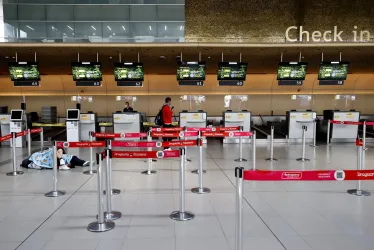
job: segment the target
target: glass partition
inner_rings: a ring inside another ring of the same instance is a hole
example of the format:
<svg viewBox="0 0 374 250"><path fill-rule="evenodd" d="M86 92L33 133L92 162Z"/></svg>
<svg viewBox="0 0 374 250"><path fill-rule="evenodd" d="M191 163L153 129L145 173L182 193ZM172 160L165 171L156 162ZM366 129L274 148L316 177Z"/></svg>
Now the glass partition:
<svg viewBox="0 0 374 250"><path fill-rule="evenodd" d="M125 107L125 102L129 102L131 108L132 106L133 110L136 110L136 105L137 97L135 96L116 96L115 100L119 102L122 102L123 103L123 107Z"/></svg>
<svg viewBox="0 0 374 250"><path fill-rule="evenodd" d="M333 108L335 110L347 111L353 109L354 109L354 104L356 100L356 96L354 95L335 95L332 102Z"/></svg>
<svg viewBox="0 0 374 250"><path fill-rule="evenodd" d="M200 110L204 110L204 105L206 101L206 97L202 95L184 95L180 97L180 107L181 111L186 110L190 112L195 112Z"/></svg>

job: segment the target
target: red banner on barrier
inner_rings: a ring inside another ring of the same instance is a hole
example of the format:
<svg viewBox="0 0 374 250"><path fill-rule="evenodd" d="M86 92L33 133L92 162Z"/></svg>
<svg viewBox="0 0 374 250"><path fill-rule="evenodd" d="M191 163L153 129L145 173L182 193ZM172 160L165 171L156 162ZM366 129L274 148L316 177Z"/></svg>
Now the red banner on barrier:
<svg viewBox="0 0 374 250"><path fill-rule="evenodd" d="M94 132L93 137L98 138L104 138L108 139L115 138L121 138L122 136L122 134L118 133L95 133Z"/></svg>
<svg viewBox="0 0 374 250"><path fill-rule="evenodd" d="M56 142L56 146L59 148L83 148L100 147L106 147L106 142L104 141L96 141L94 142Z"/></svg>
<svg viewBox="0 0 374 250"><path fill-rule="evenodd" d="M334 120L330 120L330 123L335 124L350 125L362 125L362 122L346 121L340 121Z"/></svg>
<svg viewBox="0 0 374 250"><path fill-rule="evenodd" d="M123 136L123 138L138 138L147 137L147 133L124 133Z"/></svg>
<svg viewBox="0 0 374 250"><path fill-rule="evenodd" d="M178 150L173 150L169 151L112 151L112 158L138 158L136 159L143 158L176 158L180 156L180 151Z"/></svg>
<svg viewBox="0 0 374 250"><path fill-rule="evenodd" d="M362 180L374 180L374 170L323 170L301 171L279 171L257 170L248 170L244 172L244 179L251 181L325 181Z"/></svg>
<svg viewBox="0 0 374 250"><path fill-rule="evenodd" d="M252 136L252 132L246 132L242 131L244 132L204 132L203 131L202 136L207 137L247 137Z"/></svg>
<svg viewBox="0 0 374 250"><path fill-rule="evenodd" d="M28 134L28 130L26 130L16 133L16 137L20 137L24 136Z"/></svg>
<svg viewBox="0 0 374 250"><path fill-rule="evenodd" d="M187 127L187 131L194 131L211 132L216 132L233 131L238 131L239 129L239 127L204 127Z"/></svg>
<svg viewBox="0 0 374 250"><path fill-rule="evenodd" d="M38 128L34 129L31 129L30 132L32 134L37 133L41 133L42 132L42 128Z"/></svg>
<svg viewBox="0 0 374 250"><path fill-rule="evenodd" d="M173 132L182 131L185 129L182 127L170 127L166 128L151 128L151 131L160 132Z"/></svg>
<svg viewBox="0 0 374 250"><path fill-rule="evenodd" d="M197 140L182 140L180 141L173 141L163 142L162 145L164 147L180 147L184 146L182 147L189 146L197 146ZM202 139L201 141L201 146L202 144Z"/></svg>
<svg viewBox="0 0 374 250"><path fill-rule="evenodd" d="M12 134L10 134L0 137L0 142L6 141L12 139Z"/></svg>
<svg viewBox="0 0 374 250"><path fill-rule="evenodd" d="M225 137L225 132L203 132L202 135L204 137Z"/></svg>
<svg viewBox="0 0 374 250"><path fill-rule="evenodd" d="M127 141L112 141L111 144L112 147L145 147L143 148L150 147L170 147L189 146L196 146L197 144L197 140L183 140L181 141L174 141L164 142L158 141L146 142L140 141L135 142Z"/></svg>
<svg viewBox="0 0 374 250"><path fill-rule="evenodd" d="M374 125L374 122L366 122L366 125Z"/></svg>
<svg viewBox="0 0 374 250"><path fill-rule="evenodd" d="M177 137L180 137L180 133L178 132L152 132L152 137L175 137L173 138Z"/></svg>

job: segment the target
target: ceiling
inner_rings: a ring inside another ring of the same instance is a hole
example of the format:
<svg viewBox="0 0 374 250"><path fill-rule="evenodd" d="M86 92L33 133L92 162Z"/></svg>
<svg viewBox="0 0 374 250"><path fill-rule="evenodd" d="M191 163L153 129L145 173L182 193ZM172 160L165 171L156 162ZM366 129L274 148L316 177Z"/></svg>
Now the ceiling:
<svg viewBox="0 0 374 250"><path fill-rule="evenodd" d="M338 61L342 51L342 60L351 62L350 73L374 73L374 44L370 43L360 44L355 43L325 44L209 44L205 43L145 44L58 44L17 44L5 43L0 45L0 74L7 75L8 71L7 63L14 60L17 52L18 61L34 61L36 56L40 66L41 75L71 74L71 62L78 61L78 52L80 61L96 61L97 57L102 64L103 74L112 74L114 61L119 61L119 53L124 61L137 61L139 56L144 65L146 74L175 74L177 57L182 55L184 61L197 61L201 52L201 61L207 61L207 73L213 74L217 73L217 64L222 58L223 52L223 61L239 61L241 52L243 62L248 62L248 74L259 74L276 73L277 64L281 59L281 55L283 51L283 61L298 61L300 51L303 61L309 62L308 73L317 73L318 65L321 60L321 54L324 53L324 61Z"/></svg>

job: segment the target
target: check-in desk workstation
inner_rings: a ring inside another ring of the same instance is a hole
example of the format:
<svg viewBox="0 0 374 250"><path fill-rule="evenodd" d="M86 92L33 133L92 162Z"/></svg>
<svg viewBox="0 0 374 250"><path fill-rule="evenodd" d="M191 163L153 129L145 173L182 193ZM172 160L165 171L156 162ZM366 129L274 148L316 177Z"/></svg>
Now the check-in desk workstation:
<svg viewBox="0 0 374 250"><path fill-rule="evenodd" d="M185 127L202 128L206 128L207 126L207 112L205 112L202 110L195 112L194 111L190 112L186 110L183 110L183 111L179 113L179 117L180 127ZM192 137L188 139L194 139L197 137Z"/></svg>
<svg viewBox="0 0 374 250"><path fill-rule="evenodd" d="M89 133L92 132L99 132L99 127L98 118L97 114L89 111L88 113L80 113L79 126L80 141L89 141L90 139Z"/></svg>
<svg viewBox="0 0 374 250"><path fill-rule="evenodd" d="M330 142L351 142L356 140L358 133L358 129L359 129L357 125L341 124L330 124ZM353 110L349 111L331 110L324 110L323 115L326 122L329 120L339 121L358 122L360 121L360 112Z"/></svg>
<svg viewBox="0 0 374 250"><path fill-rule="evenodd" d="M116 133L140 133L141 131L141 114L137 112L123 112L125 113L119 112L115 112L117 113L113 113L113 132ZM134 140L131 138L117 138L114 140Z"/></svg>
<svg viewBox="0 0 374 250"><path fill-rule="evenodd" d="M4 136L10 134L10 114L0 114L0 136ZM11 140L8 140L1 143L0 144L3 146L9 146L11 142Z"/></svg>
<svg viewBox="0 0 374 250"><path fill-rule="evenodd" d="M292 110L286 112L286 123L288 127L287 131L287 135L290 142L294 141L295 142L299 142L302 140L303 134L303 127L306 127L305 137L306 141L313 141L314 135L316 128L316 112L308 110L306 111L300 111Z"/></svg>
<svg viewBox="0 0 374 250"><path fill-rule="evenodd" d="M251 130L251 112L247 111L248 110L238 111L234 111L228 110L223 113L223 123L224 127L234 127L238 126L239 127L243 127L243 131L246 132L250 132ZM224 138L223 142L226 143L238 143L239 139L234 137L232 138ZM243 142L251 142L250 138L243 138Z"/></svg>

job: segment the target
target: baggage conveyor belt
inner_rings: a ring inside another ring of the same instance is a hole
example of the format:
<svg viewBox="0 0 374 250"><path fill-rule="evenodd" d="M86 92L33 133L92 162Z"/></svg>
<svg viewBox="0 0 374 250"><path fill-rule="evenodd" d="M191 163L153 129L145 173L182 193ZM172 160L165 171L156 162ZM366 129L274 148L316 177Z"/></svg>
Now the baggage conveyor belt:
<svg viewBox="0 0 374 250"><path fill-rule="evenodd" d="M257 131L257 138L259 139L267 139L267 137L268 135L270 139L271 132L271 128L264 125L259 125L255 126L252 126L252 129ZM286 135L279 131L278 132L275 128L274 133L274 139L286 139ZM261 138L260 137L261 135Z"/></svg>

